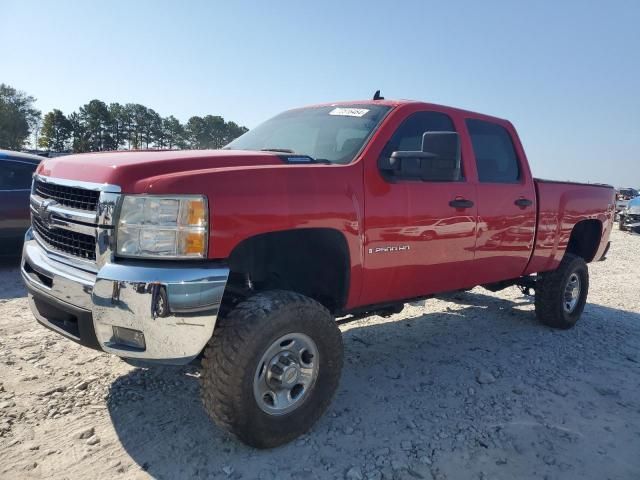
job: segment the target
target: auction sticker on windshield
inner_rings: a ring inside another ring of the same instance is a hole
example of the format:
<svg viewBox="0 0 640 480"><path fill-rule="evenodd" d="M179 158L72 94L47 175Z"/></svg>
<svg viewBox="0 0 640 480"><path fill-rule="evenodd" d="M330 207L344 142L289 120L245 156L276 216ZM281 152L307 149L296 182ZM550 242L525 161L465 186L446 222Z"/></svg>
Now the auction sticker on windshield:
<svg viewBox="0 0 640 480"><path fill-rule="evenodd" d="M335 108L328 113L331 115L340 116L363 117L370 109L356 108L349 108L339 107Z"/></svg>

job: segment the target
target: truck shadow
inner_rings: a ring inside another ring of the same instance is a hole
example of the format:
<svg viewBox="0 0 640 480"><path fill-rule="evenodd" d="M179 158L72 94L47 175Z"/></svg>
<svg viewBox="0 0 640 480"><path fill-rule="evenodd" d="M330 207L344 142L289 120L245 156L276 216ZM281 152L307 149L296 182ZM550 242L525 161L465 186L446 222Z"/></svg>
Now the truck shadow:
<svg viewBox="0 0 640 480"><path fill-rule="evenodd" d="M607 370L610 361L636 368L640 357L622 344L617 359L598 355L599 338L605 328L611 335L629 335L628 319L640 326L640 314L589 304L578 326L570 331L555 331L537 324L529 297L520 297L514 301L474 292L445 296L450 303L445 310L426 314L424 309L412 308L407 312L371 326L364 326L356 322L344 326L345 361L341 385L330 407L311 432L291 444L269 451L254 450L229 437L210 422L200 403L198 367L136 369L116 380L110 387L108 409L120 441L132 459L144 470L155 478L213 477L248 478L319 478L341 476L352 465L377 461L370 452L391 448L391 457L412 460L456 439L453 426L468 423L481 435L491 435L482 429L495 429L495 419L477 406L483 402L495 409L510 411L516 385L519 398L549 396L549 402L569 402L571 392L560 395L553 391L570 380L575 381L592 364ZM553 380L542 386L528 380L539 369L555 369ZM478 371L486 371L496 378L494 384L478 384ZM535 404L528 404L526 415L544 417L544 409L537 413ZM487 448L482 438L476 448Z"/></svg>

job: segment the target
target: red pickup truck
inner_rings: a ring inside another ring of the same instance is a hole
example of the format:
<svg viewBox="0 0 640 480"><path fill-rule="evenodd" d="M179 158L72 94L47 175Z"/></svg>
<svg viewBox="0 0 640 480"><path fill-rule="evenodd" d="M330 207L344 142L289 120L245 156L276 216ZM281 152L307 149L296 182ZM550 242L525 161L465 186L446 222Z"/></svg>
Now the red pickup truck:
<svg viewBox="0 0 640 480"><path fill-rule="evenodd" d="M40 323L77 342L136 362L182 364L201 358L204 408L217 423L250 445L265 448L285 443L309 429L327 407L337 387L341 371L343 344L335 318L394 313L407 301L481 285L495 291L513 285L535 292L535 311L542 324L564 329L574 326L585 306L589 281L587 263L605 258L615 207L613 187L533 179L518 134L508 121L462 110L420 102L376 100L328 104L291 110L276 116L217 151L161 151L93 153L44 160L35 174L31 195L32 228L27 233L21 266L33 312Z"/></svg>

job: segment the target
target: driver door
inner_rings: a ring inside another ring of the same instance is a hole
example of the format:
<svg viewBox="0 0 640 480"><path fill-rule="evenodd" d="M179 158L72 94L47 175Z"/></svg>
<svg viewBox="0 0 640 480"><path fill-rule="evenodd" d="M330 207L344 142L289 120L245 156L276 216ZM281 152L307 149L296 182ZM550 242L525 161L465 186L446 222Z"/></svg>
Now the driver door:
<svg viewBox="0 0 640 480"><path fill-rule="evenodd" d="M364 305L423 296L434 293L453 290L473 285L473 278L468 275L473 263L477 220L476 185L465 178L465 159L463 154L461 177L455 181L424 181L418 171L415 177L385 178L372 158L365 167L365 213L366 239L364 251L365 276L360 304ZM387 142L381 153L382 159L390 157L393 152L421 151L423 134L430 131L456 132L455 124L447 114L433 111L418 111L405 118Z"/></svg>

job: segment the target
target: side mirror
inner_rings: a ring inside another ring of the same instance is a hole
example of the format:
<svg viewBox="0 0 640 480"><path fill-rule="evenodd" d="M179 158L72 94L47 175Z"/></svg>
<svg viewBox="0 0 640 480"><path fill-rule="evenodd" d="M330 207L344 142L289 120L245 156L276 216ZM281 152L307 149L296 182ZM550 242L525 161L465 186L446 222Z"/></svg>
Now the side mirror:
<svg viewBox="0 0 640 480"><path fill-rule="evenodd" d="M434 158L425 165L425 170L424 174L430 181L456 181L460 179L461 175L461 159L459 135L455 132L443 132L424 132L422 142L422 152L433 154Z"/></svg>
<svg viewBox="0 0 640 480"><path fill-rule="evenodd" d="M422 139L422 151L397 151L392 153L390 157L380 159L378 163L380 169L385 176L426 181L458 181L461 176L461 161L459 137L456 132L424 132Z"/></svg>

